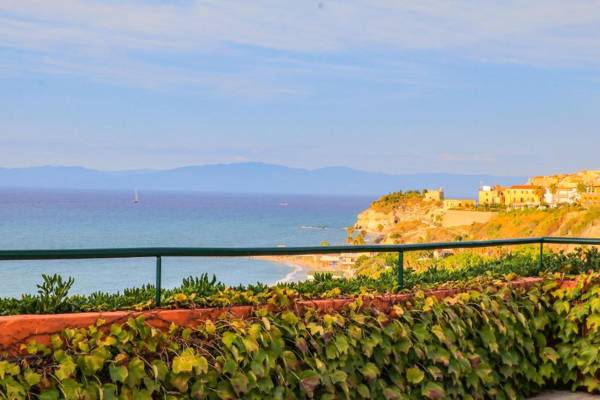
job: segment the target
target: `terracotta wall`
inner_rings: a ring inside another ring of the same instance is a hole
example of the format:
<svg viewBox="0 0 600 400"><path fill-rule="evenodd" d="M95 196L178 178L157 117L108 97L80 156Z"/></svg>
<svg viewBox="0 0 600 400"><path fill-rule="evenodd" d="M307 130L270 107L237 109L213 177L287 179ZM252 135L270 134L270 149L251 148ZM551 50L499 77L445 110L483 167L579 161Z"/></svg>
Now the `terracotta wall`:
<svg viewBox="0 0 600 400"><path fill-rule="evenodd" d="M95 312L64 314L34 315L17 315L0 317L0 352L14 352L18 350L20 344L34 340L41 343L48 344L51 335L62 332L65 328L83 328L95 324L98 319L105 320L107 325L114 323L122 323L131 318L143 316L150 325L160 329L166 329L173 323L179 326L192 327L205 320L209 319L213 320L229 316L241 318L250 316L255 308L254 306L232 306L234 307L220 308L162 310L159 309L139 312L122 311L110 312ZM338 299L324 299L305 301L297 301L292 306L297 312L301 312L307 308L316 309L325 312L339 311L347 304L353 302L354 298L340 298ZM386 313L391 306L409 300L414 294L408 293L376 296L364 301L364 307L372 307ZM527 287L541 280L540 278L523 278L509 283L512 287ZM463 290L455 289L451 290L435 290L425 293L441 299L458 293Z"/></svg>

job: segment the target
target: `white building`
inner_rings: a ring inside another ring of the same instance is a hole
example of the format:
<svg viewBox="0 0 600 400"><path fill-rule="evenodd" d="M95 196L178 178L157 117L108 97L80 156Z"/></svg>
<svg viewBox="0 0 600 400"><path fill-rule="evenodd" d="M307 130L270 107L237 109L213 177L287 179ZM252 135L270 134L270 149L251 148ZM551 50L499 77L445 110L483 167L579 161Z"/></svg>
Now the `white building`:
<svg viewBox="0 0 600 400"><path fill-rule="evenodd" d="M568 187L570 188L562 187L558 187L555 196L555 204L574 204L580 200L580 195L578 192L577 188Z"/></svg>
<svg viewBox="0 0 600 400"><path fill-rule="evenodd" d="M546 189L543 198L544 203L548 204L549 205L555 205L555 197L553 193L547 188Z"/></svg>

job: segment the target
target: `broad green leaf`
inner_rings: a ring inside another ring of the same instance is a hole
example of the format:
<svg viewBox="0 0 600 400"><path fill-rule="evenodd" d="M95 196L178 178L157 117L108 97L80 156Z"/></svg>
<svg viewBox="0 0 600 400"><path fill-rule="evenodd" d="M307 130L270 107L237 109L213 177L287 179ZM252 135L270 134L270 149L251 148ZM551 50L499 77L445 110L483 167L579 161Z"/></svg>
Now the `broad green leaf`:
<svg viewBox="0 0 600 400"><path fill-rule="evenodd" d="M362 375L369 380L371 380L376 379L379 374L379 370L376 365L370 362L369 362L363 366L360 371L361 371Z"/></svg>
<svg viewBox="0 0 600 400"><path fill-rule="evenodd" d="M128 375L128 371L127 367L123 366L119 366L113 363L111 363L109 367L109 374L111 378L111 379L114 383L121 382L119 383L124 383Z"/></svg>
<svg viewBox="0 0 600 400"><path fill-rule="evenodd" d="M172 369L175 374L183 372L192 372L193 368L198 364L198 360L194 351L188 348L188 349L184 350L181 354L173 359L172 365Z"/></svg>
<svg viewBox="0 0 600 400"><path fill-rule="evenodd" d="M39 400L58 400L60 396L60 394L58 390L54 389L49 389L44 391L38 396Z"/></svg>
<svg viewBox="0 0 600 400"><path fill-rule="evenodd" d="M417 367L412 367L407 369L406 373L407 381L413 384L419 384L424 378L424 372L422 371Z"/></svg>
<svg viewBox="0 0 600 400"><path fill-rule="evenodd" d="M428 399L435 400L443 399L445 395L444 388L440 384L433 382L427 382L422 389L422 395Z"/></svg>
<svg viewBox="0 0 600 400"><path fill-rule="evenodd" d="M300 386L303 392L307 394L307 396L312 398L315 390L319 385L321 381L320 376L316 371L310 370L301 371L298 375L300 380Z"/></svg>
<svg viewBox="0 0 600 400"><path fill-rule="evenodd" d="M40 374L35 372L30 369L26 369L24 373L24 378L28 385L31 386L37 385L41 380L41 376Z"/></svg>
<svg viewBox="0 0 600 400"><path fill-rule="evenodd" d="M231 384L233 388L238 395L247 393L248 389L248 377L244 374L239 372L235 372L231 378Z"/></svg>

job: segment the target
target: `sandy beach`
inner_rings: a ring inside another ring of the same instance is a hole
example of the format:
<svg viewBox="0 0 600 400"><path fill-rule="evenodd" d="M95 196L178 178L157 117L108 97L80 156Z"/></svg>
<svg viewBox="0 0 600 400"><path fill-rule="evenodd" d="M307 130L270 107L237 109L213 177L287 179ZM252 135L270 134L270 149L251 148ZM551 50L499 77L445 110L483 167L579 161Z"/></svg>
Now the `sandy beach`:
<svg viewBox="0 0 600 400"><path fill-rule="evenodd" d="M253 257L251 258L269 261L287 266L293 268L293 270L280 280L277 283L300 281L305 280L313 274L318 272L325 273L331 273L333 274L347 277L352 275L352 268L348 266L337 266L330 262L321 260L319 256L308 255L306 256L265 256Z"/></svg>
<svg viewBox="0 0 600 400"><path fill-rule="evenodd" d="M286 266L293 268L285 277L275 282L275 284L287 283L294 282L304 281L308 278L309 272L307 269L300 265L288 263L280 263Z"/></svg>

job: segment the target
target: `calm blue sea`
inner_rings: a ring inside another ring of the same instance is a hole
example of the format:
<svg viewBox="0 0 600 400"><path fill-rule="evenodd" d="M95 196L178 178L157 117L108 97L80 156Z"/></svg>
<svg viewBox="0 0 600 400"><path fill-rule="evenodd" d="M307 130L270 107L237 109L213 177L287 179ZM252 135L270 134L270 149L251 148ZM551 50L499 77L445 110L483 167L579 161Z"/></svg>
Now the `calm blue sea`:
<svg viewBox="0 0 600 400"><path fill-rule="evenodd" d="M100 248L105 247L170 246L236 246L317 245L325 239L333 244L343 244L346 234L344 228L353 224L357 213L367 207L372 199L364 197L230 194L167 192L139 192L140 202L133 204L133 192L56 190L0 189L0 249ZM88 293L98 290L112 292L154 281L154 259L149 259L0 262L0 297L17 296L26 292L34 293L43 273L59 273L64 276L73 276L76 281L73 292ZM292 272L293 267L259 260L220 258L164 258L163 263L163 285L170 288L181 283L182 278L207 272L228 284L263 282L272 283L285 278Z"/></svg>

